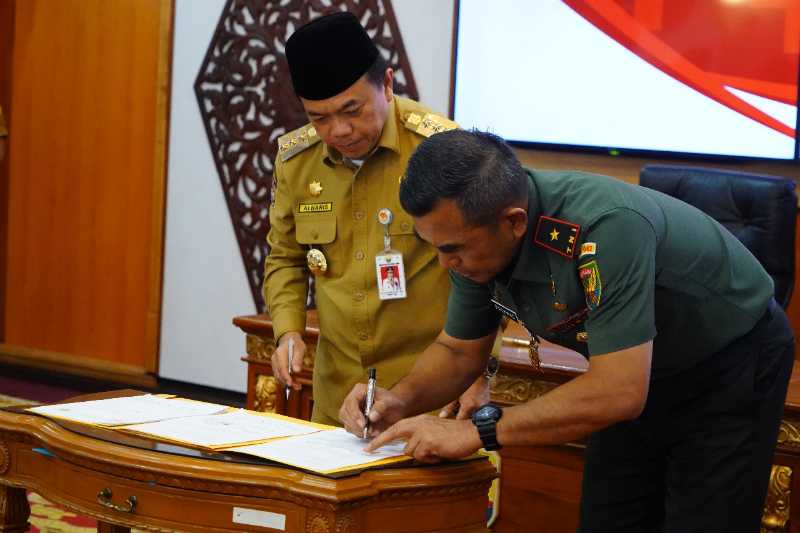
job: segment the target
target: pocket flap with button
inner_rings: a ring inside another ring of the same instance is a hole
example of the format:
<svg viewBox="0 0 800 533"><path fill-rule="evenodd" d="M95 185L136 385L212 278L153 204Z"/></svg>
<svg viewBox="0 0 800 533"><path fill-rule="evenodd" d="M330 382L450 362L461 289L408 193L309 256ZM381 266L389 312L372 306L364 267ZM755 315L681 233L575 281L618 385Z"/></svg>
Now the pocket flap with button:
<svg viewBox="0 0 800 533"><path fill-rule="evenodd" d="M413 235L414 233L413 219L404 213L402 215L396 216L394 221L390 224L389 231L390 236L397 235Z"/></svg>
<svg viewBox="0 0 800 533"><path fill-rule="evenodd" d="M328 244L334 241L336 236L336 216L332 213L315 213L306 215L296 215L295 219L296 225L296 239L299 244Z"/></svg>

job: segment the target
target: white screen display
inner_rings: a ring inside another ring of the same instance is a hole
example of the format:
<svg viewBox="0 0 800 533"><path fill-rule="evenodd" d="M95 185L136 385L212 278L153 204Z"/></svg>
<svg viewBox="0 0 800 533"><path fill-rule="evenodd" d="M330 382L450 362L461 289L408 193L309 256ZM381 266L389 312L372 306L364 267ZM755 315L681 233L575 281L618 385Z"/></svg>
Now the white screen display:
<svg viewBox="0 0 800 533"><path fill-rule="evenodd" d="M773 26L747 26L748 17L764 18L754 7L749 11L729 0L725 11L718 7L726 1L686 0L641 2L556 0L460 0L459 5L453 118L462 126L489 130L511 141L609 148L785 159L795 158L795 130L797 123L797 49L789 42L799 30L789 24L766 44L756 42L775 33ZM753 54L742 54L735 50L720 54L737 25L751 33ZM697 16L721 27L697 37ZM776 61L764 67L764 53L776 53ZM790 15L792 0L786 0L786 21ZM773 24L780 24L780 13L772 15ZM709 51L698 51L700 38Z"/></svg>

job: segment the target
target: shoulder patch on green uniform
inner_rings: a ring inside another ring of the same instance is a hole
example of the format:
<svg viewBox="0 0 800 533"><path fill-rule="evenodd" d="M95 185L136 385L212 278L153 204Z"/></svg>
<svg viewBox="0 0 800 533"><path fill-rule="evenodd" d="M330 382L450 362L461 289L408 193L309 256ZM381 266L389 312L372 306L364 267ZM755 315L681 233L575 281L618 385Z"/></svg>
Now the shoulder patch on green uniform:
<svg viewBox="0 0 800 533"><path fill-rule="evenodd" d="M458 125L454 122L442 116L436 114L430 113L421 114L416 112L409 112L404 115L403 120L404 126L408 129L417 133L425 137L429 137L436 133L457 129Z"/></svg>
<svg viewBox="0 0 800 533"><path fill-rule="evenodd" d="M278 138L278 155L282 161L286 161L298 153L315 144L320 140L315 128L311 124L307 124Z"/></svg>
<svg viewBox="0 0 800 533"><path fill-rule="evenodd" d="M578 274L584 289L588 309L592 310L596 308L600 305L602 290L602 285L598 265L595 259L583 264L578 267Z"/></svg>
<svg viewBox="0 0 800 533"><path fill-rule="evenodd" d="M538 221L536 230L534 234L534 243L549 250L571 259L575 258L574 257L576 245L580 232L580 225L551 217L541 215Z"/></svg>

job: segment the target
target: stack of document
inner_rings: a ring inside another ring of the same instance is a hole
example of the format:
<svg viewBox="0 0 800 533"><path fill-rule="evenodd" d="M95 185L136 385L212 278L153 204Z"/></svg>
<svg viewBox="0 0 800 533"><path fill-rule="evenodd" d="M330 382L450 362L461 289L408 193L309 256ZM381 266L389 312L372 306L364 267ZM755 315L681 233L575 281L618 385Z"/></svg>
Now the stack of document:
<svg viewBox="0 0 800 533"><path fill-rule="evenodd" d="M221 405L176 398L169 396L145 394L136 396L118 397L109 399L47 405L30 408L26 410L48 417L101 426L116 426L165 420L202 415L218 414L229 408Z"/></svg>
<svg viewBox="0 0 800 533"><path fill-rule="evenodd" d="M328 474L411 460L402 453L405 443L399 442L385 446L373 453L363 452L366 442L340 428L318 424L271 413L263 413L174 397L155 395L142 395L107 399L32 407L27 410L43 416L110 428L115 430L142 435L152 439L211 450L244 453L319 473Z"/></svg>

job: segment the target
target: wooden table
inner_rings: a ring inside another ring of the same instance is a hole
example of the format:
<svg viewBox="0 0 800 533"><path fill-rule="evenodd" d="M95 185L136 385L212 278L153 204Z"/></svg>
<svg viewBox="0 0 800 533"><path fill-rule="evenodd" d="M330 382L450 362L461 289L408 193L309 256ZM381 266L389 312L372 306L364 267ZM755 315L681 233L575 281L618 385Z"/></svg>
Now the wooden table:
<svg viewBox="0 0 800 533"><path fill-rule="evenodd" d="M334 478L315 475L243 455L210 454L82 425L67 429L64 424L12 409L0 410L0 532L27 532L29 511L25 490L29 489L58 504L98 520L98 531L121 533L132 527L155 531L208 532L241 531L279 531L315 533L422 532L485 532L486 492L497 471L484 459L433 466L418 466L372 469L346 477ZM253 520L273 527L252 526Z"/></svg>
<svg viewBox="0 0 800 533"><path fill-rule="evenodd" d="M504 447L501 451L502 462L499 517L492 530L502 533L530 532L565 533L575 531L577 526L583 466L584 443L577 442L559 446ZM249 408L289 414L305 418L310 416L313 399L311 380L314 356L319 331L315 311L310 311L305 335L308 350L299 379L304 388L298 393L293 393L287 405L272 375L269 360L275 348L270 318L266 314L236 317L233 322L246 334L246 355L241 359L248 363L248 382L247 403ZM505 331L500 354L500 370L492 385L492 401L501 405L512 405L526 402L573 378L588 368L586 360L579 354L544 342L540 350L543 371L536 372L528 362L526 334L512 323ZM762 532L785 532L800 533L800 504L791 505L791 494L800 495L800 475L793 475L800 467L800 369L796 362L785 405L762 523Z"/></svg>

